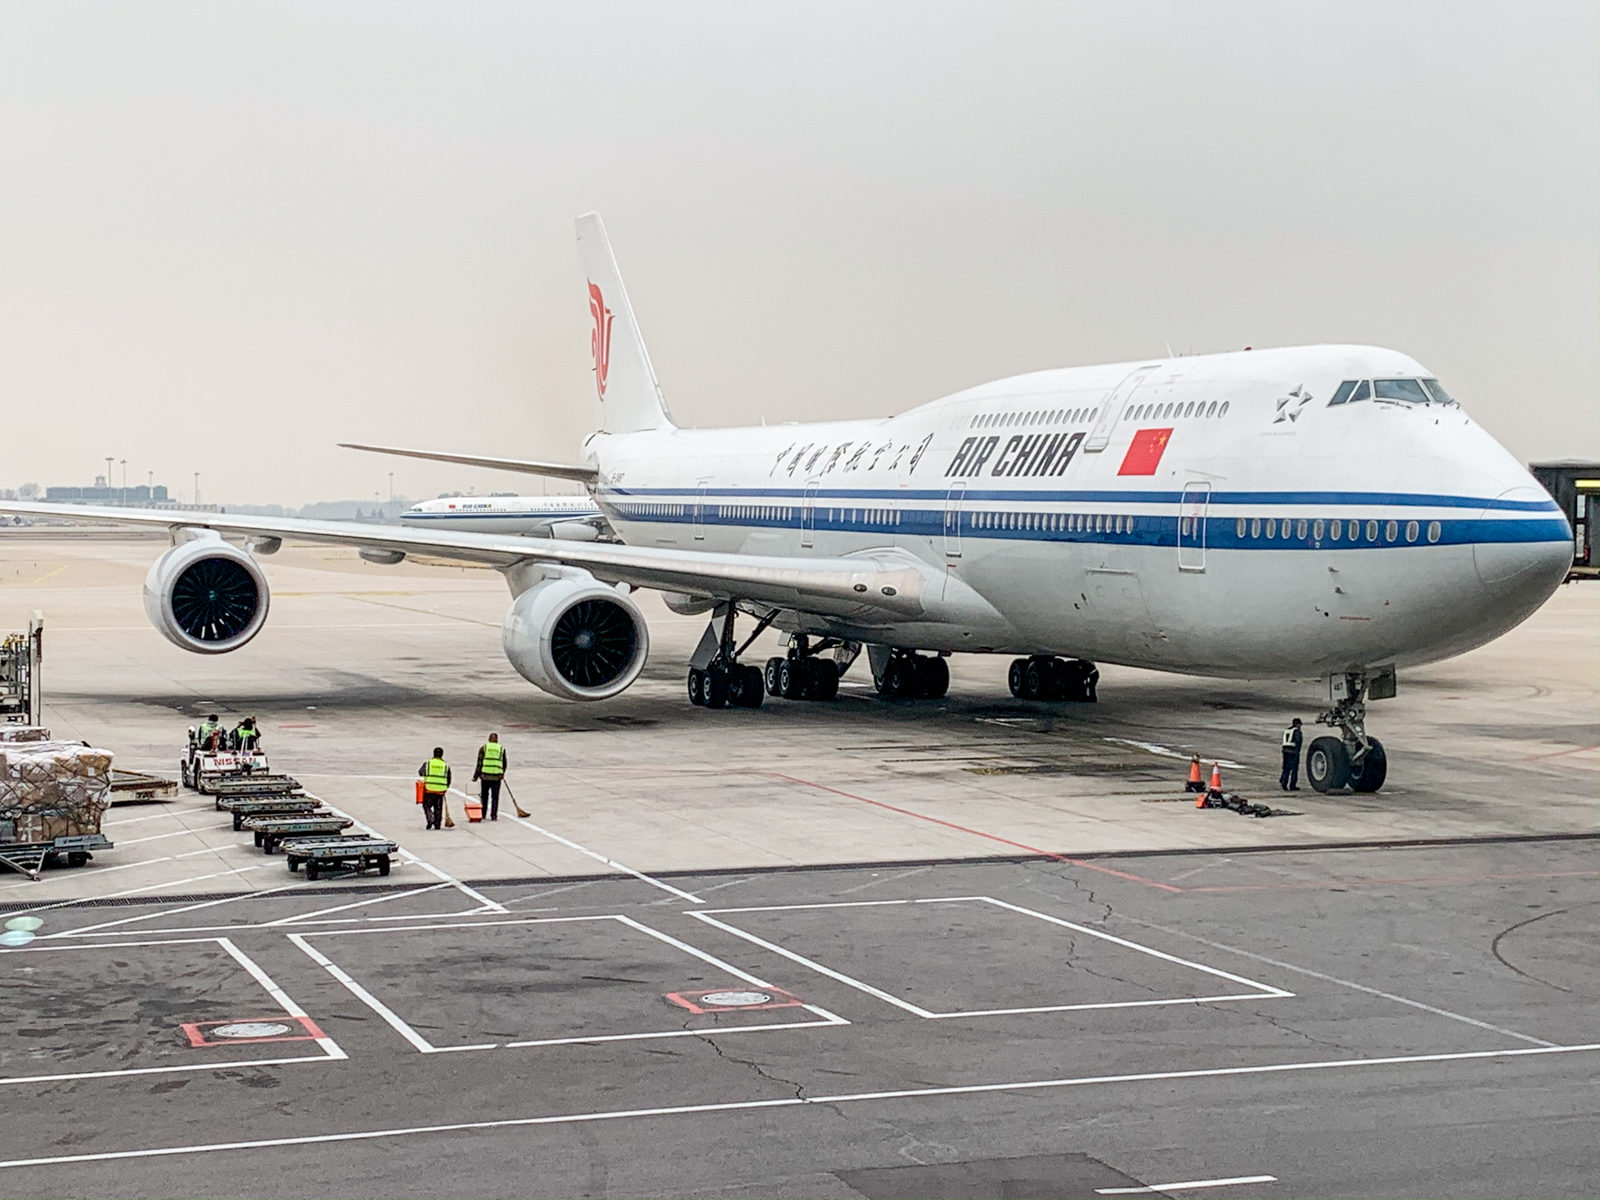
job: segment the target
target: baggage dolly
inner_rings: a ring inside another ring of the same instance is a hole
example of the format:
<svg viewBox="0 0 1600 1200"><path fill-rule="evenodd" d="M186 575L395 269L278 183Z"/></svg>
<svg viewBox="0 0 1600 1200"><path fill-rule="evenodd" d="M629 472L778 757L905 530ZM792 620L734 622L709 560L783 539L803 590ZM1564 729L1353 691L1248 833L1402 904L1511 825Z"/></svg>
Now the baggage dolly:
<svg viewBox="0 0 1600 1200"><path fill-rule="evenodd" d="M304 862L307 880L316 880L324 871L348 865L358 872L375 865L379 876L388 876L391 868L390 856L400 851L397 843L365 835L343 837L305 837L285 840L282 845L290 872L295 871Z"/></svg>
<svg viewBox="0 0 1600 1200"><path fill-rule="evenodd" d="M303 792L299 781L290 776L282 775L260 774L256 775L243 775L210 781L206 790L215 797L216 808L221 812L225 800L251 798L259 799L298 796Z"/></svg>
<svg viewBox="0 0 1600 1200"><path fill-rule="evenodd" d="M255 816L244 819L243 827L254 834L255 844L268 854L272 854L281 843L289 839L325 835L337 836L353 824L352 819L331 813L315 812L314 813L271 816Z"/></svg>
<svg viewBox="0 0 1600 1200"><path fill-rule="evenodd" d="M217 808L233 813L233 829L238 832L244 828L242 822L246 817L267 816L277 816L312 813L319 810L321 801L305 796L290 796L286 797L266 798L252 797L220 800Z"/></svg>

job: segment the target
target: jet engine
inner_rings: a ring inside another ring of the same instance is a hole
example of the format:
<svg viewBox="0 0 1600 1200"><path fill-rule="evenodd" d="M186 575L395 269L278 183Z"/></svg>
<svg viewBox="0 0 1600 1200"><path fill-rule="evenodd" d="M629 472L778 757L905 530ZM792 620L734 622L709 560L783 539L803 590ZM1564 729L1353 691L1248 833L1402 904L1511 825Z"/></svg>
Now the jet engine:
<svg viewBox="0 0 1600 1200"><path fill-rule="evenodd" d="M648 626L636 605L625 593L582 574L543 580L520 594L511 605L503 624L503 647L508 660L525 679L555 696L575 700L603 700L619 694L635 680L643 668L649 650Z"/></svg>
<svg viewBox="0 0 1600 1200"><path fill-rule="evenodd" d="M183 542L162 554L151 566L144 584L144 605L150 621L169 641L190 652L210 654L232 651L248 643L265 623L270 599L267 582L251 555L207 532Z"/></svg>

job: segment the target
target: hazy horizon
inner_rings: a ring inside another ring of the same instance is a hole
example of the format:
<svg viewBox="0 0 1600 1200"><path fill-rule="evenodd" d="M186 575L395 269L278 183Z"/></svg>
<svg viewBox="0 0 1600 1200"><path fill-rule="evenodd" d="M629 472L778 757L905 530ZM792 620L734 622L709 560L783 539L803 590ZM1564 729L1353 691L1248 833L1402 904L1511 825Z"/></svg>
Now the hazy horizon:
<svg viewBox="0 0 1600 1200"><path fill-rule="evenodd" d="M1600 18L1593 4L1104 5L499 5L154 2L137 4L9 3L0 19L0 399L30 426L0 467L0 486L88 484L113 456L189 500L195 470L207 503L303 503L396 493L540 491L538 479L339 451L341 439L565 461L594 423L587 313L571 218L592 208L603 213L667 399L682 424L699 426L893 413L981 381L1037 368L1312 341L1378 343L1414 354L1523 461L1600 455Z"/></svg>

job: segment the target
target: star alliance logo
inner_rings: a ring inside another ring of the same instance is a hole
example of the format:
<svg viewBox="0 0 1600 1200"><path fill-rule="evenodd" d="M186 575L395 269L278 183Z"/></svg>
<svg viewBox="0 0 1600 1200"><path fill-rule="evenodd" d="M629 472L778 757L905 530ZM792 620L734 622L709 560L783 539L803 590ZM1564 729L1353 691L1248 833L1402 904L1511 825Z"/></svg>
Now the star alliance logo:
<svg viewBox="0 0 1600 1200"><path fill-rule="evenodd" d="M1313 399L1312 394L1304 389L1303 385L1297 385L1295 389L1276 401L1277 413L1272 423L1296 422L1302 411Z"/></svg>

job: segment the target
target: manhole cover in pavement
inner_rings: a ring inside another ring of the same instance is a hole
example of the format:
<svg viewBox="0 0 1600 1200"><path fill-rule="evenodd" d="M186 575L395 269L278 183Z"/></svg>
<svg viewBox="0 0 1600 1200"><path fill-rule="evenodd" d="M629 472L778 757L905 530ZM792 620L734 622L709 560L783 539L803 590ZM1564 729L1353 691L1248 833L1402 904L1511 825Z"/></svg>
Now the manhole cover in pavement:
<svg viewBox="0 0 1600 1200"><path fill-rule="evenodd" d="M5 929L9 931L19 931L30 932L39 929L44 923L42 919L35 916L18 916L5 921Z"/></svg>
<svg viewBox="0 0 1600 1200"><path fill-rule="evenodd" d="M25 930L10 930L0 935L0 945L9 948L15 948L25 946L37 938L33 932Z"/></svg>
<svg viewBox="0 0 1600 1200"><path fill-rule="evenodd" d="M771 1003L775 997L767 992L751 990L730 990L704 993L700 998L703 1003L719 1006L737 1007L761 1005Z"/></svg>
<svg viewBox="0 0 1600 1200"><path fill-rule="evenodd" d="M208 1030L208 1036L233 1039L253 1039L278 1037L291 1032L291 1026L274 1022L238 1022L214 1027Z"/></svg>

